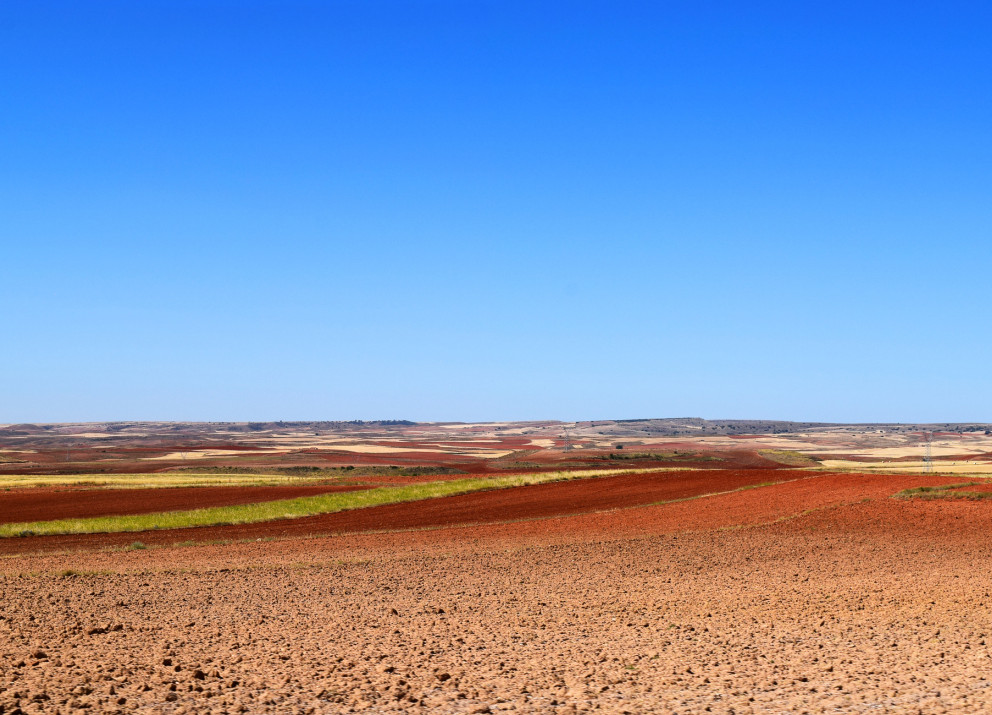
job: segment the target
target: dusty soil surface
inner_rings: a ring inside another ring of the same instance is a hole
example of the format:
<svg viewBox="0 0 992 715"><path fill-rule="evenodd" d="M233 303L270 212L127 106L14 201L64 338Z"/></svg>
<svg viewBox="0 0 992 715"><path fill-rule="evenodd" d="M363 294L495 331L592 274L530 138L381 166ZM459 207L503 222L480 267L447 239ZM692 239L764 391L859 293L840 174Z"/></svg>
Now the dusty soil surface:
<svg viewBox="0 0 992 715"><path fill-rule="evenodd" d="M323 485L280 486L165 488L135 489L34 488L20 488L0 492L0 523L98 516L148 513L260 502L335 492L353 491L368 488L363 486Z"/></svg>
<svg viewBox="0 0 992 715"><path fill-rule="evenodd" d="M198 541L265 538L370 531L431 528L450 525L518 521L623 508L728 491L751 485L809 478L811 473L793 470L706 470L698 471L647 473L591 478L469 494L295 519L251 524L115 534L96 534L0 539L0 554L21 553L36 551L125 546L139 540L145 544L168 544L192 540ZM165 490L141 490L155 493Z"/></svg>
<svg viewBox="0 0 992 715"><path fill-rule="evenodd" d="M688 713L807 712L988 712L992 707L992 597L992 503L888 499L908 478L824 477L680 503L518 524L124 552L0 559L0 703L6 712L132 712L147 713L530 712ZM59 576L67 567L88 572Z"/></svg>

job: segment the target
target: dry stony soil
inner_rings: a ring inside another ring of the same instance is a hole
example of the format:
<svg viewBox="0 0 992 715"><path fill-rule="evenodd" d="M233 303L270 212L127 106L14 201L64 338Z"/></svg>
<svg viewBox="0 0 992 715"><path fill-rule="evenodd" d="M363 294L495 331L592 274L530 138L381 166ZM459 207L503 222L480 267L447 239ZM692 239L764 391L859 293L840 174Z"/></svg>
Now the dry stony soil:
<svg viewBox="0 0 992 715"><path fill-rule="evenodd" d="M31 552L31 539L0 560L0 706L2 712L241 713L436 712L719 712L992 712L992 597L992 500L896 500L891 495L906 487L942 483L939 477L820 474L745 490L672 503L515 520L508 513L489 523L422 525L416 529L115 551Z"/></svg>

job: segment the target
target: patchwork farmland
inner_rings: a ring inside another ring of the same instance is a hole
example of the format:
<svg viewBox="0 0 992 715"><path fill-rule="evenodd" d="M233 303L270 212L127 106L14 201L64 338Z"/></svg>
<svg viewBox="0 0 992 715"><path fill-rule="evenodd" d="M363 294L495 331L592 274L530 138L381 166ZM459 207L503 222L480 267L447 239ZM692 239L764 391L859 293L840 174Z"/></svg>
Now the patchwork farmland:
<svg viewBox="0 0 992 715"><path fill-rule="evenodd" d="M0 635L0 705L7 713L102 712L987 712L991 707L992 568L992 440L986 425L838 425L689 420L477 424L352 423L0 425ZM923 443L932 431L932 462L923 463Z"/></svg>

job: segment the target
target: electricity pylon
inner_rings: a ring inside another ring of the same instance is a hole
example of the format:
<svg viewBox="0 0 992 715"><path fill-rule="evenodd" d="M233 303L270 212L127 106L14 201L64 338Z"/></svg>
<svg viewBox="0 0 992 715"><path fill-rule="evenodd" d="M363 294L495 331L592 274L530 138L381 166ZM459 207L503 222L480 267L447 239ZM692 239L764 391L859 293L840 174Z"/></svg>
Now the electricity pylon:
<svg viewBox="0 0 992 715"><path fill-rule="evenodd" d="M924 473L932 473L934 470L932 456L932 449L933 431L927 431L924 433L925 443L925 451L923 467Z"/></svg>

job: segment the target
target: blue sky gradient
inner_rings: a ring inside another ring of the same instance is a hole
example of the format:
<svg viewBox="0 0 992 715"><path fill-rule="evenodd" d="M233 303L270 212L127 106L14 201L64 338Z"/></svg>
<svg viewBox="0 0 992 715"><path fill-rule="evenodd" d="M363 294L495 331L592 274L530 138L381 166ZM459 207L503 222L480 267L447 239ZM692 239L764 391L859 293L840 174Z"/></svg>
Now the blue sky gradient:
<svg viewBox="0 0 992 715"><path fill-rule="evenodd" d="M0 5L0 305L0 422L132 419L218 420L403 418L420 420L569 419L687 416L845 421L992 421L992 7L984 3L810 3L254 2L23 2Z"/></svg>

